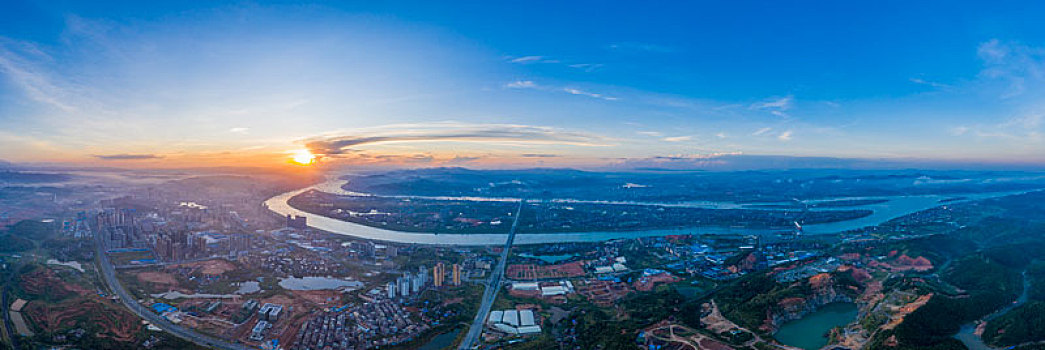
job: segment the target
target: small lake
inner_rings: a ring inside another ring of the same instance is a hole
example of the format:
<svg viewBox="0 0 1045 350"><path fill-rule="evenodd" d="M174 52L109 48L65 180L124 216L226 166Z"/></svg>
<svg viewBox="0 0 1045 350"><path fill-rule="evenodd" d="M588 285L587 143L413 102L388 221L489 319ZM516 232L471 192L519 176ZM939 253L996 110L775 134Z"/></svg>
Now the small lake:
<svg viewBox="0 0 1045 350"><path fill-rule="evenodd" d="M522 257L537 259L549 263L555 263L569 259L577 255L572 254L560 255L532 255L527 253L523 253L518 255Z"/></svg>
<svg viewBox="0 0 1045 350"><path fill-rule="evenodd" d="M355 290L362 287L363 283L359 281L341 279L325 277L316 277L293 278L281 278L279 284L282 288L290 290Z"/></svg>
<svg viewBox="0 0 1045 350"><path fill-rule="evenodd" d="M858 307L852 303L832 303L821 307L816 311L807 315L801 319L785 323L772 337L784 344L808 350L816 350L826 345L828 340L825 336L827 332L836 327L844 326L853 321L858 316Z"/></svg>
<svg viewBox="0 0 1045 350"><path fill-rule="evenodd" d="M458 335L461 331L461 329L456 329L450 332L437 335L417 349L420 350L441 350L451 346Z"/></svg>

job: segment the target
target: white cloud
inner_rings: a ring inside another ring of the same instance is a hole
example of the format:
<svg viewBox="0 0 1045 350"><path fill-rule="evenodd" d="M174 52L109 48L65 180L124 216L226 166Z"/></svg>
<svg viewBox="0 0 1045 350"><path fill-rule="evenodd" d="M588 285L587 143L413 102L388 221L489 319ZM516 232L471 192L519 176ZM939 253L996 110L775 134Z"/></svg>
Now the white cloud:
<svg viewBox="0 0 1045 350"><path fill-rule="evenodd" d="M604 95L596 93L589 92L573 88L563 88L563 91L575 95L579 95L611 101L615 101L619 98Z"/></svg>
<svg viewBox="0 0 1045 350"><path fill-rule="evenodd" d="M662 137L663 135L663 133L655 131L639 131L636 133L643 135L653 137Z"/></svg>
<svg viewBox="0 0 1045 350"><path fill-rule="evenodd" d="M249 132L249 128L245 127L236 127L229 129L229 132L239 134L246 134Z"/></svg>
<svg viewBox="0 0 1045 350"><path fill-rule="evenodd" d="M995 139L1008 140L1014 146L1024 147L1033 144L1039 144L1043 141L1042 136L1045 131L1042 126L1045 126L1045 114L1039 113L1031 113L1008 119L1002 122L993 124L981 124L969 126L962 126L954 127L949 130L950 134L954 136L971 136L982 139Z"/></svg>
<svg viewBox="0 0 1045 350"><path fill-rule="evenodd" d="M0 37L0 75L6 76L11 82L25 93L27 97L36 101L56 108L64 112L73 112L78 109L68 100L73 97L67 83L63 81L56 75L49 74L49 70L36 63L41 61L46 62L51 59L31 43L18 42Z"/></svg>
<svg viewBox="0 0 1045 350"><path fill-rule="evenodd" d="M602 68L605 65L601 64L579 63L581 64L571 64L567 66L573 68L574 68L582 70L586 72L592 72Z"/></svg>
<svg viewBox="0 0 1045 350"><path fill-rule="evenodd" d="M909 81L916 84L931 86L931 87L939 89L946 89L951 87L950 85L942 83L931 81L925 80L921 78L910 78Z"/></svg>
<svg viewBox="0 0 1045 350"><path fill-rule="evenodd" d="M533 89L538 87L538 84L532 81L528 80L517 80L504 85L507 88L526 88Z"/></svg>
<svg viewBox="0 0 1045 350"><path fill-rule="evenodd" d="M1011 128L1032 129L1036 129L1042 126L1043 118L1044 114L1029 114L1013 118L1012 118L998 125L1001 128Z"/></svg>
<svg viewBox="0 0 1045 350"><path fill-rule="evenodd" d="M989 64L998 63L1004 61L1011 51L1009 45L1003 44L996 38L980 44L977 50L978 56Z"/></svg>
<svg viewBox="0 0 1045 350"><path fill-rule="evenodd" d="M692 139L692 136L676 136L674 137L666 137L662 139L663 141L670 142L679 142L688 141Z"/></svg>
<svg viewBox="0 0 1045 350"><path fill-rule="evenodd" d="M793 106L794 98L790 95L785 97L773 98L769 99L758 102L751 104L749 108L755 110L762 110L785 111L791 109Z"/></svg>
<svg viewBox="0 0 1045 350"><path fill-rule="evenodd" d="M778 139L782 141L788 141L792 140L792 130L788 130L781 133L777 136Z"/></svg>
<svg viewBox="0 0 1045 350"><path fill-rule="evenodd" d="M970 129L969 127L963 126L957 126L957 127L950 128L949 133L954 136L961 136L967 134Z"/></svg>
<svg viewBox="0 0 1045 350"><path fill-rule="evenodd" d="M764 127L752 133L753 136L760 136L769 132L773 129L769 127Z"/></svg>
<svg viewBox="0 0 1045 350"><path fill-rule="evenodd" d="M1013 42L1003 42L995 39L980 44L977 51L979 57L984 63L985 67L980 73L981 78L1002 82L1006 86L999 97L1006 99L1023 95L1029 89L1039 88L1045 80L1045 49L1038 47L1033 47Z"/></svg>
<svg viewBox="0 0 1045 350"><path fill-rule="evenodd" d="M310 150L314 155L333 156L350 154L358 151L357 147L374 144L389 143L434 142L510 143L536 145L604 146L608 139L600 135L543 126L508 124L479 124L452 122L409 124L396 124L366 129L357 129L350 132L339 132L297 141Z"/></svg>
<svg viewBox="0 0 1045 350"><path fill-rule="evenodd" d="M514 63L518 63L522 64L529 63L533 63L540 62L544 60L543 56L530 55L532 56L525 56L514 58L509 60L509 62Z"/></svg>
<svg viewBox="0 0 1045 350"><path fill-rule="evenodd" d="M724 139L727 138L727 134L723 132L720 132L715 135L715 136L720 139Z"/></svg>

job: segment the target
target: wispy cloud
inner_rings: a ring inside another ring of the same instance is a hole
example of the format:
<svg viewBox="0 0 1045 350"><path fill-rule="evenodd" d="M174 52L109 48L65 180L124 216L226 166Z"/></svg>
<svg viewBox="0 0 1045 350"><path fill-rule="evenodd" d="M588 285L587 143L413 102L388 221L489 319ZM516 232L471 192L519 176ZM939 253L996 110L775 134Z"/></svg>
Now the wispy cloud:
<svg viewBox="0 0 1045 350"><path fill-rule="evenodd" d="M568 67L582 70L586 72L593 72L598 70L604 67L604 64L581 63L577 64L569 64Z"/></svg>
<svg viewBox="0 0 1045 350"><path fill-rule="evenodd" d="M642 135L652 137L664 137L663 133L655 131L639 131L635 133Z"/></svg>
<svg viewBox="0 0 1045 350"><path fill-rule="evenodd" d="M482 158L483 157L473 156L462 156L458 155L453 158L447 161L447 163L452 164L458 164L469 163L481 160Z"/></svg>
<svg viewBox="0 0 1045 350"><path fill-rule="evenodd" d="M970 128L966 126L957 126L949 129L949 133L954 136L961 136L966 134L969 132Z"/></svg>
<svg viewBox="0 0 1045 350"><path fill-rule="evenodd" d="M727 138L727 134L723 132L720 132L715 135L715 136L720 139L724 139Z"/></svg>
<svg viewBox="0 0 1045 350"><path fill-rule="evenodd" d="M71 93L65 83L55 76L51 74L51 70L40 66L40 62L51 62L50 56L42 52L36 45L0 37L0 74L5 76L28 97L36 101L56 108L64 112L73 112L77 109L69 100Z"/></svg>
<svg viewBox="0 0 1045 350"><path fill-rule="evenodd" d="M787 117L786 111L790 110L793 106L794 102L793 96L789 95L787 96L767 99L759 102L754 103L749 106L749 109L754 110L763 110L775 115L783 117Z"/></svg>
<svg viewBox="0 0 1045 350"><path fill-rule="evenodd" d="M535 63L543 61L545 58L542 56L530 55L532 56L525 56L513 58L509 59L509 62L514 63L524 64L529 63Z"/></svg>
<svg viewBox="0 0 1045 350"><path fill-rule="evenodd" d="M314 154L329 156L355 152L359 146L382 143L447 141L462 142L503 142L537 144L585 146L603 146L608 139L602 136L581 132L569 131L550 127L509 124L470 124L451 122L426 124L405 124L391 125L353 133L313 138L300 141Z"/></svg>
<svg viewBox="0 0 1045 350"><path fill-rule="evenodd" d="M604 67L604 65L599 63L578 63L564 62L561 60L546 56L534 55L528 55L526 56L521 56L515 57L511 56L505 57L508 63L523 65L534 64L560 64L573 69L581 70L585 72L594 72Z"/></svg>
<svg viewBox="0 0 1045 350"><path fill-rule="evenodd" d="M583 96L610 101L617 101L618 97L608 96L603 94L591 92L571 87L564 87L544 86L530 80L516 80L503 85L504 88L509 89L532 89L546 91L564 92L573 95Z"/></svg>
<svg viewBox="0 0 1045 350"><path fill-rule="evenodd" d="M773 129L770 127L765 127L760 129L759 129L752 133L753 136L760 136L767 133L771 131Z"/></svg>
<svg viewBox="0 0 1045 350"><path fill-rule="evenodd" d="M1045 113L1029 113L1010 118L998 123L990 124L964 125L950 128L947 133L956 137L968 137L970 136L981 139L998 139L1010 141L1014 146L1026 147L1036 144L1040 145L1045 139L1042 135L1045 135Z"/></svg>
<svg viewBox="0 0 1045 350"><path fill-rule="evenodd" d="M248 133L250 129L246 127L236 127L229 129L229 132L239 134L246 134Z"/></svg>
<svg viewBox="0 0 1045 350"><path fill-rule="evenodd" d="M530 80L518 80L506 84L503 86L507 88L528 89L534 89L540 87L536 83Z"/></svg>
<svg viewBox="0 0 1045 350"><path fill-rule="evenodd" d="M792 136L793 132L792 130L786 130L788 131L781 132L776 138L782 141L788 141L792 140Z"/></svg>
<svg viewBox="0 0 1045 350"><path fill-rule="evenodd" d="M690 141L692 138L692 136L675 136L673 137L668 137L662 138L663 141L670 142L677 142Z"/></svg>
<svg viewBox="0 0 1045 350"><path fill-rule="evenodd" d="M95 158L103 160L143 160L160 159L164 157L159 155L153 154L113 154L111 155L94 155Z"/></svg>
<svg viewBox="0 0 1045 350"><path fill-rule="evenodd" d="M574 88L570 88L566 87L568 88L563 88L563 92L564 91L570 94L577 95L586 96L594 98L606 100L611 101L615 101L619 98L603 95L598 93L594 93Z"/></svg>
<svg viewBox="0 0 1045 350"><path fill-rule="evenodd" d="M525 153L527 154L522 154L519 156L526 158L551 158L562 157L559 155L555 154L533 153Z"/></svg>
<svg viewBox="0 0 1045 350"><path fill-rule="evenodd" d="M941 89L948 89L952 87L947 84L931 81L925 80L921 78L910 78L909 81L916 84L922 85L926 85L934 88Z"/></svg>
<svg viewBox="0 0 1045 350"><path fill-rule="evenodd" d="M1003 42L997 39L992 39L979 45L977 52L980 59L984 62L985 68L980 72L980 76L987 79L1001 81L1006 84L1006 89L1001 93L1000 98L1010 98L1022 95L1031 87L1040 86L1045 79L1045 49L1038 47L1033 47L1013 42Z"/></svg>
<svg viewBox="0 0 1045 350"><path fill-rule="evenodd" d="M1029 129L1037 129L1042 126L1045 114L1033 113L1035 114L1028 114L1012 118L998 125L1001 128L1017 128L1026 130Z"/></svg>

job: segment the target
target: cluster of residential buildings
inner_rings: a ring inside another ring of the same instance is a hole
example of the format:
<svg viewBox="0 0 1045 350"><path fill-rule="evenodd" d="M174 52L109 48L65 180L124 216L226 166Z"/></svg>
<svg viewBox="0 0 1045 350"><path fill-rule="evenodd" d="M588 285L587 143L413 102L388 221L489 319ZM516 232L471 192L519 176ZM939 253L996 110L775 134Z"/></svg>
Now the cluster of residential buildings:
<svg viewBox="0 0 1045 350"><path fill-rule="evenodd" d="M410 340L431 327L428 323L414 321L407 310L392 300L378 296L360 304L334 310L317 312L300 327L293 349L367 349L397 344Z"/></svg>
<svg viewBox="0 0 1045 350"><path fill-rule="evenodd" d="M389 300L405 300L410 297L418 295L424 287L428 285L430 281L427 268L424 266L420 266L417 272L413 274L406 272L395 280L391 281L386 284L386 295ZM436 274L436 281L440 281L437 276Z"/></svg>
<svg viewBox="0 0 1045 350"><path fill-rule="evenodd" d="M166 212L166 216L161 216L159 212L141 213L135 209L121 208L108 208L97 212L94 216L95 231L102 235L103 242L108 250L115 251L130 249L150 249L157 259L167 262L176 262L213 257L238 257L246 254L252 249L252 236L244 233L223 233L224 229L215 230L205 228L236 226L227 224L221 225L214 222L230 221L229 217L236 217L235 212L213 213L203 206L194 205ZM80 213L76 220L65 223L73 233L80 232L87 213ZM151 260L138 263L151 263Z"/></svg>

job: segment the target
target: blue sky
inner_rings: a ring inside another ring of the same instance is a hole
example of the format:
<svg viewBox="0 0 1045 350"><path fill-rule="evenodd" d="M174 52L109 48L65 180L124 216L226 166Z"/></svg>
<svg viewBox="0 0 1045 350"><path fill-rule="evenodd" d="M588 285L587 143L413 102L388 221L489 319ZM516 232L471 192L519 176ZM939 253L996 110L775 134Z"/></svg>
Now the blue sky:
<svg viewBox="0 0 1045 350"><path fill-rule="evenodd" d="M27 161L111 162L143 165L263 162L306 148L332 162L355 164L458 165L472 166L601 164L646 159L701 159L720 154L932 159L1045 164L1045 26L1039 25L1045 4L1021 1L986 5L949 2L740 2L667 4L588 2L507 3L361 2L356 4L235 2L202 6L193 2L6 2L0 12L0 159Z"/></svg>

